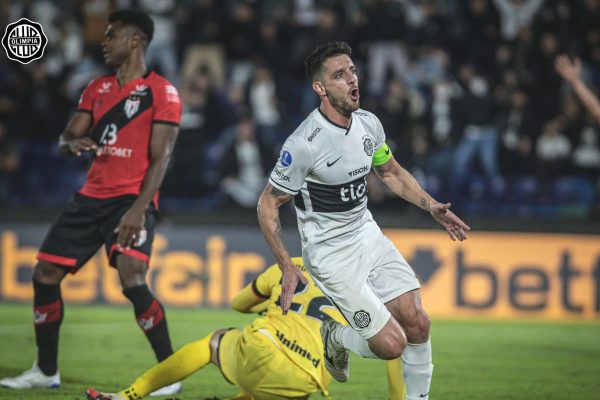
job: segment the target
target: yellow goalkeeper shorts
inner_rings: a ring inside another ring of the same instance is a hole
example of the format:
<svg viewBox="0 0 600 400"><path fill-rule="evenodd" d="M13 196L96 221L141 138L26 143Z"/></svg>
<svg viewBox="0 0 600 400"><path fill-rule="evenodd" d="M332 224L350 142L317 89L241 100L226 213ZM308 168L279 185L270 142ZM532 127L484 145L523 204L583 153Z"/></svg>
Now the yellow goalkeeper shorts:
<svg viewBox="0 0 600 400"><path fill-rule="evenodd" d="M268 335L248 325L242 331L238 329L231 330L225 333L220 342L218 351L221 370L226 379L240 388L257 400L269 400L303 398L320 390L311 376L291 361L273 342Z"/></svg>

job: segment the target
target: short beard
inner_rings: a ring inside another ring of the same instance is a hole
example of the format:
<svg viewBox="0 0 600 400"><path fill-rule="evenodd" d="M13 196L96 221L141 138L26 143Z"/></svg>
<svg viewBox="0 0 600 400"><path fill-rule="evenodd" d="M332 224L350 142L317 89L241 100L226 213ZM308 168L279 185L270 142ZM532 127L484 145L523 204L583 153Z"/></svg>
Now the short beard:
<svg viewBox="0 0 600 400"><path fill-rule="evenodd" d="M334 109L338 112L345 117L350 118L353 112L359 108L359 103L355 106L345 101L345 98L336 98L332 96L328 96L330 102Z"/></svg>
<svg viewBox="0 0 600 400"><path fill-rule="evenodd" d="M342 98L338 98L331 96L327 96L329 97L329 101L335 110L341 114L345 117L350 118L354 111L358 110L359 106L358 103L355 107L353 103L348 103L345 98L341 97Z"/></svg>

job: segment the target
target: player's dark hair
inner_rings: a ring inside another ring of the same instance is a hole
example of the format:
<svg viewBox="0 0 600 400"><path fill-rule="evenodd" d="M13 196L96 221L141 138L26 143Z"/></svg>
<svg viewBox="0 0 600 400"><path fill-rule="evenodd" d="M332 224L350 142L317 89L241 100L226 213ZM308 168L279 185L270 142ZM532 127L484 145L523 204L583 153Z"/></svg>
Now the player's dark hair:
<svg viewBox="0 0 600 400"><path fill-rule="evenodd" d="M150 43L153 37L154 29L154 22L150 16L142 11L130 9L121 9L123 10L118 10L110 14L108 18L109 23L113 23L119 21L126 25L130 25L140 30L145 35L146 47Z"/></svg>
<svg viewBox="0 0 600 400"><path fill-rule="evenodd" d="M316 47L306 58L304 62L307 75L309 80L313 81L315 76L320 70L323 64L328 58L342 54L351 56L352 50L350 46L345 42L329 42L329 43Z"/></svg>

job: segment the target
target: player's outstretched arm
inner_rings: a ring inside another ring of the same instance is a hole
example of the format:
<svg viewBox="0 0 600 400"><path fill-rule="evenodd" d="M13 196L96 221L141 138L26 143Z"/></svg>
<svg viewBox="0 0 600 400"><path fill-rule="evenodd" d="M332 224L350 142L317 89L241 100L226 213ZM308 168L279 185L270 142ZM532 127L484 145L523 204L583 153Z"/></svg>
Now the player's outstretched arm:
<svg viewBox="0 0 600 400"><path fill-rule="evenodd" d="M260 312L265 310L269 300L259 296L253 291L252 283L247 285L241 290L237 294L233 299L231 303L231 306L233 310L243 313L253 313Z"/></svg>
<svg viewBox="0 0 600 400"><path fill-rule="evenodd" d="M395 193L399 196L424 210L429 212L436 221L445 228L452 240L457 240L461 241L467 239L466 231L470 231L470 227L449 210L451 203L442 204L434 199L423 189L412 175L405 169L392 157L386 163L374 167L375 171L381 180Z"/></svg>
<svg viewBox="0 0 600 400"><path fill-rule="evenodd" d="M148 206L161 185L171 157L178 133L178 127L168 124L158 123L154 123L152 128L150 148L150 165L146 172L140 193L131 207L122 217L119 224L115 230L118 234L117 242L121 247L130 248L139 236L140 231L144 229L145 219L145 212Z"/></svg>
<svg viewBox="0 0 600 400"><path fill-rule="evenodd" d="M600 102L598 99L582 79L581 74L581 61L578 57L572 63L566 54L562 54L556 57L554 65L557 72L564 79L571 84L576 94L588 111L596 120L600 125Z"/></svg>
<svg viewBox="0 0 600 400"><path fill-rule="evenodd" d="M64 155L81 155L82 152L93 151L98 151L98 145L90 138L86 136L92 124L92 115L86 112L77 111L70 119L64 131L59 138L59 151Z"/></svg>
<svg viewBox="0 0 600 400"><path fill-rule="evenodd" d="M269 182L261 195L258 202L257 210L260 226L264 236L275 257L282 272L282 283L281 306L284 315L286 314L290 307L297 283L300 281L306 284L307 280L299 269L293 264L284 241L279 215L279 207L292 199L292 195L273 187Z"/></svg>

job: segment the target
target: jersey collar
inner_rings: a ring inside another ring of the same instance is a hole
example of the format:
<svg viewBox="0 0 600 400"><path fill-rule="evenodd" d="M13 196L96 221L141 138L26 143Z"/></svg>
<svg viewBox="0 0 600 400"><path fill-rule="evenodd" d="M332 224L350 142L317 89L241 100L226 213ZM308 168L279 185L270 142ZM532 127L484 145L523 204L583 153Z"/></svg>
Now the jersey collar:
<svg viewBox="0 0 600 400"><path fill-rule="evenodd" d="M142 81L145 81L153 72L153 70L148 69L146 73L143 75L124 84L125 85L119 86L122 88L128 86L132 84L138 84ZM116 72L115 74L114 72L113 77L114 80L118 86L119 83Z"/></svg>
<svg viewBox="0 0 600 400"><path fill-rule="evenodd" d="M344 130L346 136L349 132L352 126L353 120L353 118L352 118L349 126L347 127L345 127L336 123L332 121L324 114L320 108L319 106L317 109L318 111L325 120L332 125L340 129Z"/></svg>

